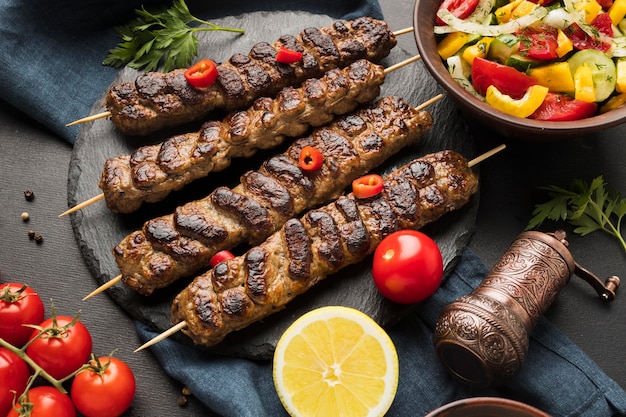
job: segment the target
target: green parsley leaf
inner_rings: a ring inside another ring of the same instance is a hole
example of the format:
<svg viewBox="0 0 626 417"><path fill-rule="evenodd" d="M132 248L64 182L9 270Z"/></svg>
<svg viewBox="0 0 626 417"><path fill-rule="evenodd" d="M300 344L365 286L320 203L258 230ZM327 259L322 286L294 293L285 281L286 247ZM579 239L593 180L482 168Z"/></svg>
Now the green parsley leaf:
<svg viewBox="0 0 626 417"><path fill-rule="evenodd" d="M626 214L626 201L616 189L607 186L602 176L593 179L589 184L579 179L574 179L567 188L552 185L539 188L546 191L551 199L546 202L537 204L532 212L533 216L526 227L526 230L537 228L546 220L559 221L566 221L575 227L573 232L583 236L599 230L603 231L616 238L626 252L626 242L621 232L622 221Z"/></svg>
<svg viewBox="0 0 626 417"><path fill-rule="evenodd" d="M110 51L101 64L118 68L127 65L138 70L153 71L162 65L165 72L178 68L188 67L197 55L199 41L195 33L202 31L225 31L239 33L244 33L244 29L224 27L196 18L190 12L184 0L174 0L171 8L149 12L144 8L135 10L137 17L128 24L116 28L117 33L121 40L117 46ZM190 23L201 24L191 28Z"/></svg>

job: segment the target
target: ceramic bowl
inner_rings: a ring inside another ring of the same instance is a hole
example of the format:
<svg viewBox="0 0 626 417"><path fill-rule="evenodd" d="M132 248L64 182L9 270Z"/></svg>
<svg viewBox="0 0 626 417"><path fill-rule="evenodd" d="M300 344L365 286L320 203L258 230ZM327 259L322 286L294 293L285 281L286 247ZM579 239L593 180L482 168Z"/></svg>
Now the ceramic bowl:
<svg viewBox="0 0 626 417"><path fill-rule="evenodd" d="M424 417L549 417L551 416L538 409L523 403L507 399L495 397L474 397L455 401L447 404L429 413Z"/></svg>
<svg viewBox="0 0 626 417"><path fill-rule="evenodd" d="M442 0L416 0L413 14L414 35L419 53L426 68L432 76L472 121L476 121L494 131L506 137L531 140L562 139L582 136L618 125L626 121L626 106L600 115L576 121L559 122L541 121L516 117L501 112L476 98L466 91L451 77L437 51L437 45L438 39L434 32L434 26L436 13Z"/></svg>

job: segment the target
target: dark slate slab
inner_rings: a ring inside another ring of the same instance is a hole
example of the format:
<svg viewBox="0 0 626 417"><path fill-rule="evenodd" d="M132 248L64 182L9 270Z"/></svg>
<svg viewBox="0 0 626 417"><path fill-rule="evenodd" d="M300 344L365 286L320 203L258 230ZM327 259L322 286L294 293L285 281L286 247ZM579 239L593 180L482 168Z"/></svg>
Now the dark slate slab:
<svg viewBox="0 0 626 417"><path fill-rule="evenodd" d="M315 288L292 302L286 309L228 337L225 341L210 350L222 354L253 358L270 358L276 342L287 326L302 314L318 306L331 305L343 305L357 308L367 313L383 326L390 326L406 314L410 307L397 305L382 298L372 283L370 272L371 259L348 268L322 282ZM71 216L72 224L85 261L94 275L93 289L117 275L119 271L111 253L112 248L131 232L140 228L145 220L172 212L175 207L185 202L204 197L218 184L234 186L243 171L249 169L255 169L269 153L264 153L247 160L236 161L228 171L214 174L172 194L161 203L144 205L138 212L128 215L117 215L107 210L104 202L97 203ZM129 153L142 144L161 142L166 136L165 132L141 139L125 137L117 132L110 120L98 120L83 127L75 147L69 170L68 199L70 207L101 192L97 186L103 165L107 158ZM268 13L258 12L240 16L225 18L215 22L225 26L243 27L247 30L244 37L222 32L201 33L200 55L223 61L236 52L246 53L255 42L263 40L272 42L284 33L297 34L306 26L325 26L333 22L330 17L296 12ZM453 103L446 98L428 107L435 120L435 125L419 144L403 152L384 165L379 172L386 173L409 161L426 153L446 149L455 149L470 158L475 156L475 146ZM120 284L107 291L130 315L160 331L171 327L169 311L172 300L188 281L178 283L149 297L140 296ZM441 246L447 271L453 267L469 239L475 222L479 198L476 196L466 208L451 214L425 229ZM442 92L421 64L417 62L388 74L382 95L399 95L416 106ZM396 47L384 62L387 67L408 58L410 54ZM134 80L137 74L134 70L126 69L121 71L116 82ZM92 114L102 111L102 101L93 105ZM181 333L173 336L184 343L192 343Z"/></svg>

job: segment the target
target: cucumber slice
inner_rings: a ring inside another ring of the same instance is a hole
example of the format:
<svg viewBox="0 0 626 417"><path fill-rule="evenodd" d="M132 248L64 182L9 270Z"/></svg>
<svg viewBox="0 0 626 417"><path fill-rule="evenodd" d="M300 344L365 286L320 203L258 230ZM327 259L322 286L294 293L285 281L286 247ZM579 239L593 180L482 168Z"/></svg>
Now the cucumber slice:
<svg viewBox="0 0 626 417"><path fill-rule="evenodd" d="M514 34L505 34L499 36L492 41L489 46L489 51L487 57L490 60L497 62L501 64L505 64L511 55L517 52L519 48L519 40Z"/></svg>
<svg viewBox="0 0 626 417"><path fill-rule="evenodd" d="M545 61L539 61L522 55L518 53L514 53L510 55L505 64L514 68L522 72L526 72L530 69L538 66L545 65Z"/></svg>
<svg viewBox="0 0 626 417"><path fill-rule="evenodd" d="M576 52L568 61L572 77L579 67L586 63L591 70L596 96L596 101L600 102L605 100L614 92L616 84L616 67L612 59L602 52L597 50L589 49Z"/></svg>

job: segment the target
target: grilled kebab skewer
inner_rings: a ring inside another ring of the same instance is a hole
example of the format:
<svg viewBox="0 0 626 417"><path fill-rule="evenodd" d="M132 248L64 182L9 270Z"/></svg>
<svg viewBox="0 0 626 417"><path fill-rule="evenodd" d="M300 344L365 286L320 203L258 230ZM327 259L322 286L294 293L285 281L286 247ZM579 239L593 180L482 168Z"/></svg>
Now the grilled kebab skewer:
<svg viewBox="0 0 626 417"><path fill-rule="evenodd" d="M227 335L284 308L286 304L326 277L349 265L362 261L372 252L383 238L399 229L418 229L465 205L478 188L478 178L462 155L450 150L422 156L385 177L383 192L371 198L359 199L349 194L324 207L312 210L300 218L290 219L264 242L250 249L243 255L220 263L211 270L195 278L174 300L172 307L172 320L174 324L185 322L183 332L199 345L210 346L217 344Z"/></svg>
<svg viewBox="0 0 626 417"><path fill-rule="evenodd" d="M282 87L298 85L306 79L319 77L330 69L344 67L359 59L367 59L376 63L386 57L397 41L385 22L367 17L361 17L350 21L337 21L329 26L320 28L308 27L296 36L284 35L272 44L265 42L256 43L247 54L237 53L218 66L218 79L209 87L197 89L190 86L184 76L185 69L177 69L167 73L149 72L139 76L134 82L121 83L112 87L106 96L105 104L117 129L125 135L144 135L165 128L203 119L214 110L232 111L249 106L258 97L275 95ZM283 64L276 61L276 55L281 46L303 53L303 59L293 64Z"/></svg>
<svg viewBox="0 0 626 417"><path fill-rule="evenodd" d="M258 244L278 229L289 219L309 209L337 198L353 180L373 169L404 147L417 142L432 126L432 118L428 112L415 109L398 97L388 96L352 114L340 117L329 125L317 129L308 136L297 140L283 153L267 159L258 171L249 171L242 175L240 184L233 188L219 187L204 198L178 207L173 214L162 216L144 223L142 229L131 233L114 248L113 252L125 285L144 295L150 295L155 289L164 287L184 276L190 276L207 267L211 258L219 251L245 243L252 245ZM306 146L313 146L323 154L323 165L318 171L307 172L298 167L299 152Z"/></svg>
<svg viewBox="0 0 626 417"><path fill-rule="evenodd" d="M385 79L386 74L419 59L419 55L385 69L366 60L358 60L345 68L328 71L321 79L308 79L300 88L286 87L274 98L258 98L249 110L232 113L221 121L208 121L197 132L174 136L160 144L143 146L131 154L108 159L105 163L99 184L108 208L117 213L129 213L138 209L143 203L160 201L170 193L201 177L227 168L233 158L249 156L259 149L266 149L277 146L288 137L296 137L305 133L309 128L320 126L329 122L337 115L345 114L376 98ZM95 197L64 212L61 216L72 212L100 199Z"/></svg>

